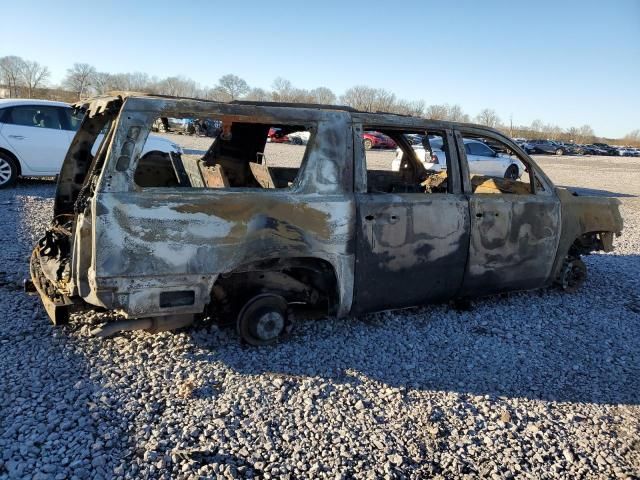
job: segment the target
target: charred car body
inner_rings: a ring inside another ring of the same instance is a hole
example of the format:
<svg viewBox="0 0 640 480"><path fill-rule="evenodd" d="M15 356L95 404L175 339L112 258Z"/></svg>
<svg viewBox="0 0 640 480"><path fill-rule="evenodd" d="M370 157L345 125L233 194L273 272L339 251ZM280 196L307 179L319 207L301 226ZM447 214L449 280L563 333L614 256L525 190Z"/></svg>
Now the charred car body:
<svg viewBox="0 0 640 480"><path fill-rule="evenodd" d="M100 334L129 329L164 330L186 325L202 314L234 319L241 337L253 344L270 343L286 330L291 307L300 305L343 316L513 290L533 289L559 282L565 289L577 288L585 272L579 256L595 250L612 250L612 237L623 229L617 200L600 197L583 197L554 186L541 169L510 140L493 129L389 114L362 113L345 107L246 102L222 103L124 93L96 98L76 107L86 112L59 174L52 225L32 252L31 277L54 324L66 322L69 309L84 303L121 312L127 318L101 327ZM204 155L166 154L139 157L153 124L159 118L182 116L220 120L223 129ZM469 174L463 138L489 139L501 144L527 167L527 174L517 180ZM272 127L284 132L309 131L310 137L299 169L269 165L265 154L266 136ZM361 135L371 129L391 137L404 152L399 172L368 165ZM441 136L448 168L434 172L426 171L407 139L413 134ZM102 130L106 132L94 157L90 150Z"/></svg>

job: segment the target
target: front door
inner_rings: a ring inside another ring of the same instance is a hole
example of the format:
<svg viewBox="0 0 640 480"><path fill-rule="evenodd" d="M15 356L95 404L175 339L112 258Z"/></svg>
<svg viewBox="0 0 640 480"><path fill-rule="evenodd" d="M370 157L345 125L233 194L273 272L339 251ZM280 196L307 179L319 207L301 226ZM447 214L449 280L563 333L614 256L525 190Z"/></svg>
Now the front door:
<svg viewBox="0 0 640 480"><path fill-rule="evenodd" d="M503 147L507 151L512 150L514 158L518 158L527 168L521 177L515 181L496 176L476 176L471 168L471 161L468 165L469 179L465 186L469 194L469 206L471 222L471 233L468 262L461 294L468 296L482 295L504 291L533 289L544 285L550 275L556 252L560 225L560 205L551 187L539 175L536 182L531 181L536 168L528 159L516 156L514 148L505 143ZM488 139L503 143L499 138L471 131L466 133L457 134L460 151L463 139L468 143L470 139Z"/></svg>

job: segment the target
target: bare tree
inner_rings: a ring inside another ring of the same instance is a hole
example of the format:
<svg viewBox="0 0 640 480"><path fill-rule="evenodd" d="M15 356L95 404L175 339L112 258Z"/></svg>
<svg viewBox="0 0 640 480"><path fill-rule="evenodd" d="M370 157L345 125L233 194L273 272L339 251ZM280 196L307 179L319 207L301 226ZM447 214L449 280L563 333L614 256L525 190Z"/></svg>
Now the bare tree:
<svg viewBox="0 0 640 480"><path fill-rule="evenodd" d="M635 129L623 137L623 139L627 144L631 144L635 146L639 146L640 144L640 129Z"/></svg>
<svg viewBox="0 0 640 480"><path fill-rule="evenodd" d="M93 86L95 90L98 94L103 94L111 90L119 90L118 87L114 88L114 83L116 83L118 75L114 75L104 72L96 72L93 79Z"/></svg>
<svg viewBox="0 0 640 480"><path fill-rule="evenodd" d="M217 87L221 93L224 92L229 101L237 99L244 95L251 89L245 80L233 74L228 74L221 77L218 81Z"/></svg>
<svg viewBox="0 0 640 480"><path fill-rule="evenodd" d="M255 101L269 101L271 98L271 93L261 88L252 88L245 97Z"/></svg>
<svg viewBox="0 0 640 480"><path fill-rule="evenodd" d="M469 122L470 118L468 114L464 113L460 105L451 105L451 106L447 105L447 110L446 119L450 121L461 122Z"/></svg>
<svg viewBox="0 0 640 480"><path fill-rule="evenodd" d="M376 89L362 85L357 85L345 91L341 98L341 102L358 110L369 112L373 112L376 100Z"/></svg>
<svg viewBox="0 0 640 480"><path fill-rule="evenodd" d="M337 98L335 94L329 88L325 87L318 87L311 90L309 94L312 99L312 103L325 104L334 104Z"/></svg>
<svg viewBox="0 0 640 480"><path fill-rule="evenodd" d="M395 94L387 90L383 89L375 89L374 106L373 111L388 112L392 112L396 104L396 98Z"/></svg>
<svg viewBox="0 0 640 480"><path fill-rule="evenodd" d="M446 120L448 116L448 105L429 105L426 109L425 113L425 117L429 119L436 120Z"/></svg>
<svg viewBox="0 0 640 480"><path fill-rule="evenodd" d="M542 135L545 139L554 140L559 140L563 133L563 130L559 126L550 124L542 125L541 130Z"/></svg>
<svg viewBox="0 0 640 480"><path fill-rule="evenodd" d="M542 121L538 119L537 119L532 122L530 127L531 133L535 136L542 136L544 128L544 125Z"/></svg>
<svg viewBox="0 0 640 480"><path fill-rule="evenodd" d="M341 98L341 102L358 110L369 112L384 111L388 112L394 110L396 103L396 99L395 94L383 89L378 89L362 85L357 85L345 91Z"/></svg>
<svg viewBox="0 0 640 480"><path fill-rule="evenodd" d="M568 141L571 141L577 143L582 143L580 137L580 132L579 128L575 127L570 127L570 128L566 130L566 136Z"/></svg>
<svg viewBox="0 0 640 480"><path fill-rule="evenodd" d="M76 93L79 99L88 94L89 90L93 85L97 73L94 67L85 63L74 63L73 67L67 70L67 75L63 81L63 85Z"/></svg>
<svg viewBox="0 0 640 480"><path fill-rule="evenodd" d="M32 98L33 91L37 88L44 86L50 76L50 72L48 67L41 65L35 61L29 61L27 60L22 63L20 74L27 91L28 98Z"/></svg>
<svg viewBox="0 0 640 480"><path fill-rule="evenodd" d="M204 97L209 100L213 100L221 102L227 102L232 101L227 91L219 86L215 86L217 87L211 88L206 90Z"/></svg>
<svg viewBox="0 0 640 480"><path fill-rule="evenodd" d="M495 111L491 109L486 108L481 111L476 117L476 121L480 124L490 127L494 128L498 126L500 122L500 119Z"/></svg>
<svg viewBox="0 0 640 480"><path fill-rule="evenodd" d="M587 125L584 125L580 127L579 132L580 143L590 143L594 141L595 139L595 135L593 130L591 126Z"/></svg>
<svg viewBox="0 0 640 480"><path fill-rule="evenodd" d="M421 117L424 115L425 107L425 103L423 100L417 101L409 101L401 99L396 102L391 113L395 113L403 115L408 115L417 117Z"/></svg>
<svg viewBox="0 0 640 480"><path fill-rule="evenodd" d="M294 89L291 82L281 77L277 77L274 81L272 85L272 100L282 102L291 102L294 95Z"/></svg>
<svg viewBox="0 0 640 480"><path fill-rule="evenodd" d="M199 89L197 84L194 80L180 76L175 76L173 77L168 77L160 81L153 87L153 91L150 93L155 93L172 96L185 97L195 97L199 94Z"/></svg>
<svg viewBox="0 0 640 480"><path fill-rule="evenodd" d="M15 56L6 56L0 58L0 81L8 86L9 90L9 97L18 97L19 87L23 85L23 79L22 72L25 62L21 57Z"/></svg>
<svg viewBox="0 0 640 480"><path fill-rule="evenodd" d="M267 101L271 99L271 94L265 90L261 88L253 88L245 95L245 99L255 101Z"/></svg>

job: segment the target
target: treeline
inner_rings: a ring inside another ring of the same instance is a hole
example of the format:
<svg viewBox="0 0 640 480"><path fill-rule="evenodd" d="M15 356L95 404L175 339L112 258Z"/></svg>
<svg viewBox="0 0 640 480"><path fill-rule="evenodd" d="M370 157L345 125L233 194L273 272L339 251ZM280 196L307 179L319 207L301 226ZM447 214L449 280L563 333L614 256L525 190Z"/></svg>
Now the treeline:
<svg viewBox="0 0 640 480"><path fill-rule="evenodd" d="M214 86L202 86L190 78L179 76L157 78L141 72L125 73L100 72L94 66L84 63L75 63L68 69L60 86L49 88L50 72L48 68L34 61L26 60L16 56L0 57L0 87L4 85L10 97L35 97L71 101L118 90L204 99L226 102L238 99L257 101L271 101L297 103L311 103L347 105L365 112L387 112L426 118L462 122L473 122L499 129L511 137L538 138L585 143L590 143L598 140L640 146L640 130L634 130L622 139L607 139L597 137L589 124L578 127L563 128L536 120L527 126L522 125L514 126L511 121L505 123L494 110L487 108L472 116L463 111L460 105L439 104L427 105L424 100L409 100L397 97L394 93L384 89L360 85L353 86L338 96L329 88L321 86L311 89L297 88L290 81L280 77L276 78L269 89L252 87L243 79L233 74L227 74L220 77Z"/></svg>

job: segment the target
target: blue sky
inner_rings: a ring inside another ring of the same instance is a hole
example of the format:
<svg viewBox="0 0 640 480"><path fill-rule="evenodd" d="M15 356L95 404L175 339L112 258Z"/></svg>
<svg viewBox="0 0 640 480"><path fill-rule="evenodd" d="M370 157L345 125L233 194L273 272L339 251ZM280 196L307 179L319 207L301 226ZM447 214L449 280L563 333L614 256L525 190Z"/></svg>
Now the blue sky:
<svg viewBox="0 0 640 480"><path fill-rule="evenodd" d="M640 126L640 0L594 1L478 1L354 2L325 0L317 2L260 1L217 2L172 0L83 2L79 1L38 2L23 0L3 4L0 56L12 54L43 63L51 69L53 82L59 82L72 62L85 62L107 72L141 71L160 77L183 74L204 85L213 85L221 75L234 72L253 86L268 88L278 75L288 79L298 88L328 87L339 94L355 83L392 90L398 97L435 103L459 104L472 116L485 107L494 108L505 123L512 117L514 124L528 124L536 119L566 127L590 124L599 136L619 137Z"/></svg>

